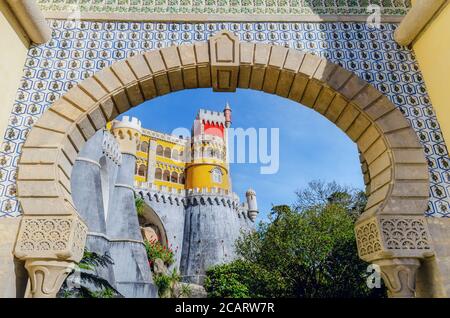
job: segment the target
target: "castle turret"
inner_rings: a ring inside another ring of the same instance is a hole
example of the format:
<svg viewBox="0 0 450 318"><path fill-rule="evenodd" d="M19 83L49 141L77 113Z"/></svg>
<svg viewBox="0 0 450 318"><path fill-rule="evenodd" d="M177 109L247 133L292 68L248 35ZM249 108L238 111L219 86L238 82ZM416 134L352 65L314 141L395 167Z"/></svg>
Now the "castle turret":
<svg viewBox="0 0 450 318"><path fill-rule="evenodd" d="M186 167L186 189L205 189L218 188L226 191L230 190L229 174L227 160L226 125L226 118L223 112L219 112L200 109L193 125L191 142L192 160Z"/></svg>
<svg viewBox="0 0 450 318"><path fill-rule="evenodd" d="M123 116L123 119L120 121L115 121L112 123L111 132L116 138L119 144L119 149L122 154L129 154L136 157L137 146L140 140L141 134L142 134L141 123L137 118L127 116Z"/></svg>
<svg viewBox="0 0 450 318"><path fill-rule="evenodd" d="M231 126L232 120L231 114L232 112L231 108L228 102L227 102L223 112L224 112L225 120L225 127L228 128Z"/></svg>
<svg viewBox="0 0 450 318"><path fill-rule="evenodd" d="M250 221L254 222L259 212L257 206L256 192L252 189L248 189L246 193L246 197L248 206L248 217L252 220Z"/></svg>

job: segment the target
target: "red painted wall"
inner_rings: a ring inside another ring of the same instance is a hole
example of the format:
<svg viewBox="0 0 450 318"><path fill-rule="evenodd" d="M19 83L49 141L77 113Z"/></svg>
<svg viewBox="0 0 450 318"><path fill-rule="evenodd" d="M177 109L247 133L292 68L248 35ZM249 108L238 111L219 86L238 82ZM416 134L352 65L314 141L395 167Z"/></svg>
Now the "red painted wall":
<svg viewBox="0 0 450 318"><path fill-rule="evenodd" d="M203 121L204 127L204 132L205 134L217 136L223 138L224 136L224 126L222 125L218 125L210 123L204 122Z"/></svg>

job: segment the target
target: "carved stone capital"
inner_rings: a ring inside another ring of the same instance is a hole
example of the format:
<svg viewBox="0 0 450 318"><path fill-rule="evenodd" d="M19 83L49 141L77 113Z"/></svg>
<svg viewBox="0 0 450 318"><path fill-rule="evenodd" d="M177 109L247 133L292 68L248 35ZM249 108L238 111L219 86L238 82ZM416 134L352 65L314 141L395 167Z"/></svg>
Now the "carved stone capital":
<svg viewBox="0 0 450 318"><path fill-rule="evenodd" d="M28 259L25 263L25 267L27 270L29 275L30 291L30 296L33 298L54 298L61 287L61 286L68 275L75 267L75 262L48 260L40 260Z"/></svg>
<svg viewBox="0 0 450 318"><path fill-rule="evenodd" d="M22 260L26 260L30 259L35 260L50 260L48 259L79 262L83 255L87 232L87 227L78 215L58 216L42 216L24 215L22 219L14 252L15 256Z"/></svg>
<svg viewBox="0 0 450 318"><path fill-rule="evenodd" d="M360 219L355 226L356 239L360 258L368 262L372 262L378 259L395 258L421 258L433 255L433 250L425 217L421 216L407 216L376 215L364 219Z"/></svg>
<svg viewBox="0 0 450 318"><path fill-rule="evenodd" d="M420 261L416 258L396 258L392 259L384 259L373 262L381 268L381 274L385 284L388 289L388 296L392 298L414 298L415 294L416 276L417 270L420 266Z"/></svg>

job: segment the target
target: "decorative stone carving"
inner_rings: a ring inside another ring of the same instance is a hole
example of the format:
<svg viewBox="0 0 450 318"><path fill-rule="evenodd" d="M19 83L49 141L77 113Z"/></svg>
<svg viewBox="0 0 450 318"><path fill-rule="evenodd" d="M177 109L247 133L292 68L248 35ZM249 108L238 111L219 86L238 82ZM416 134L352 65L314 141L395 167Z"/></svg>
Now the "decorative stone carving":
<svg viewBox="0 0 450 318"><path fill-rule="evenodd" d="M84 247L87 234L87 227L78 216L37 216L25 215L22 220L15 248L15 255L21 259L60 259L77 262L80 261L83 255Z"/></svg>
<svg viewBox="0 0 450 318"><path fill-rule="evenodd" d="M415 287L417 270L420 266L420 261L416 258L395 258L391 259L384 259L373 262L379 266L380 266L382 278L388 290L388 296L392 298L411 298L415 297Z"/></svg>
<svg viewBox="0 0 450 318"><path fill-rule="evenodd" d="M234 92L236 89L238 81L239 53L239 40L233 33L226 31L221 31L209 40L210 55L212 82L212 84L214 91L225 92Z"/></svg>
<svg viewBox="0 0 450 318"><path fill-rule="evenodd" d="M433 254L425 218L421 216L392 216L383 215L372 217L363 221L357 222L355 229L359 256L366 261L371 261L382 258L395 256L400 257L427 257Z"/></svg>
<svg viewBox="0 0 450 318"><path fill-rule="evenodd" d="M357 244L360 257L362 258L368 255L378 252L382 250L382 244L380 238L379 230L377 224L373 219L369 221L364 223L357 226L355 230L356 234Z"/></svg>
<svg viewBox="0 0 450 318"><path fill-rule="evenodd" d="M75 263L66 261L32 260L26 260L25 267L29 273L30 283L30 296L34 298L54 298L59 290L62 284L68 275L75 267Z"/></svg>
<svg viewBox="0 0 450 318"><path fill-rule="evenodd" d="M427 251L431 250L429 236L424 218L410 217L381 217L381 226L384 241L387 249L392 250L400 250L404 251L413 250L420 250Z"/></svg>

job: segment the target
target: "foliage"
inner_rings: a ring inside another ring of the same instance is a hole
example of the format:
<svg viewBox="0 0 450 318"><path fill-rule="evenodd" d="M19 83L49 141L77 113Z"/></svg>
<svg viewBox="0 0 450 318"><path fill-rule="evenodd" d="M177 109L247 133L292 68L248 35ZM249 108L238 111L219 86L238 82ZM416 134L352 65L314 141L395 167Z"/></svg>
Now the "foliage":
<svg viewBox="0 0 450 318"><path fill-rule="evenodd" d="M299 212L310 209L320 208L329 204L335 204L339 205L354 217L357 218L362 213L367 202L366 194L363 191L340 185L335 182L325 183L319 180L308 182L308 187L296 191L297 200L293 206L294 210Z"/></svg>
<svg viewBox="0 0 450 318"><path fill-rule="evenodd" d="M297 202L292 208L286 205L274 206L267 222L259 224L256 231L244 234L236 243L236 248L241 259L229 264L215 267L208 271L206 280L208 295L212 297L304 297L308 298L327 297L381 297L385 295L385 289L368 289L365 276L367 264L358 258L354 232L354 222L364 208L366 199L363 192L339 186L335 183L325 184L321 182L312 182L307 188L297 192ZM237 292L233 294L233 288L237 288Z"/></svg>
<svg viewBox="0 0 450 318"><path fill-rule="evenodd" d="M168 275L162 274L158 274L154 275L154 282L158 289L158 293L161 298L177 297L184 296L190 296L191 292L190 287L186 285L180 284L181 276L176 269L172 269L174 270ZM176 295L176 287L181 287L179 295Z"/></svg>
<svg viewBox="0 0 450 318"><path fill-rule="evenodd" d="M181 287L180 296L190 297L192 293L191 287L187 284L182 284Z"/></svg>
<svg viewBox="0 0 450 318"><path fill-rule="evenodd" d="M58 297L63 298L111 298L122 297L122 295L106 280L96 275L96 269L99 267L106 267L109 265L113 265L114 263L110 256L106 253L102 255L89 251L85 248L83 257L74 271L69 274L58 293ZM71 281L78 282L75 284ZM79 278L75 276L79 274Z"/></svg>
<svg viewBox="0 0 450 318"><path fill-rule="evenodd" d="M162 297L166 294L170 287L171 283L171 281L170 276L162 274L157 274L159 275L154 275L154 282L158 289L158 293L160 297Z"/></svg>
<svg viewBox="0 0 450 318"><path fill-rule="evenodd" d="M256 264L242 260L237 260L229 264L215 266L207 270L204 286L207 292L209 297L249 298L266 297L279 297L284 296L283 292L285 288L284 279L275 272L271 272Z"/></svg>
<svg viewBox="0 0 450 318"><path fill-rule="evenodd" d="M145 240L144 242L148 260L149 260L149 264L152 265L155 260L159 258L160 259L168 266L169 266L174 263L175 259L173 250L169 247L167 247L162 244L157 240L149 241Z"/></svg>
<svg viewBox="0 0 450 318"><path fill-rule="evenodd" d="M145 203L144 199L139 196L138 197L135 193L135 204L137 215L142 217L144 215L144 211Z"/></svg>

